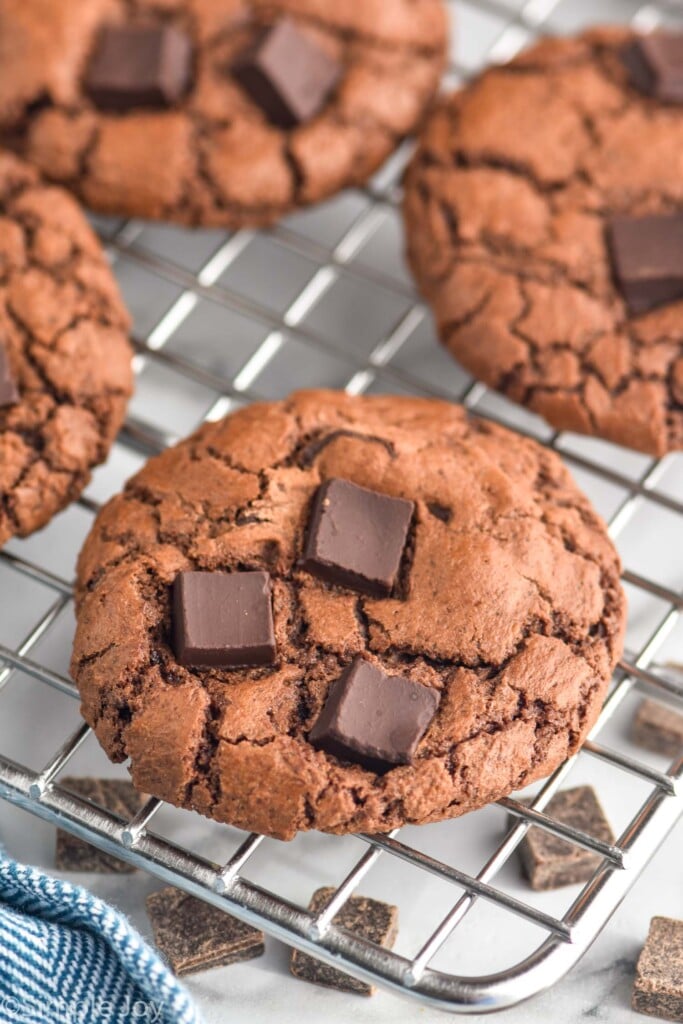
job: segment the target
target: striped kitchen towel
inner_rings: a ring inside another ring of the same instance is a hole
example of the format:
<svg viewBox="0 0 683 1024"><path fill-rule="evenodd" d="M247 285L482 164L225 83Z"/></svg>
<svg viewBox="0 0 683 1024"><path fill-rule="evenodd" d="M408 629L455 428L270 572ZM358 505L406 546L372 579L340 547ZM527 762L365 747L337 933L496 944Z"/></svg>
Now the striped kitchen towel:
<svg viewBox="0 0 683 1024"><path fill-rule="evenodd" d="M0 849L0 1024L199 1024L199 1017L188 994L122 915L81 887L48 877L36 869L12 862Z"/></svg>

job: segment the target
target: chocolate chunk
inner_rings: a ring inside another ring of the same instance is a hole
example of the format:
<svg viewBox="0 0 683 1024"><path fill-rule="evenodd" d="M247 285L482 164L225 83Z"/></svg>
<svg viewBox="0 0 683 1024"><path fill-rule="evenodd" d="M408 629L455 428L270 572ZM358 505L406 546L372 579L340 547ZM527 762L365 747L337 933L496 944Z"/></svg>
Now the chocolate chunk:
<svg viewBox="0 0 683 1024"><path fill-rule="evenodd" d="M224 911L173 887L169 887L149 896L146 901L147 912L153 929L155 943L177 977L262 956L265 950L263 933L233 917Z"/></svg>
<svg viewBox="0 0 683 1024"><path fill-rule="evenodd" d="M175 654L179 663L188 666L238 667L272 664L276 655L270 575L262 571L228 573L183 572L176 577L173 589L173 625Z"/></svg>
<svg viewBox="0 0 683 1024"><path fill-rule="evenodd" d="M6 407L16 404L19 400L19 394L4 344L0 341L0 408Z"/></svg>
<svg viewBox="0 0 683 1024"><path fill-rule="evenodd" d="M192 56L192 45L187 36L172 26L107 26L102 31L85 77L84 87L93 102L101 109L120 112L142 107L162 108L172 106L184 96L190 84Z"/></svg>
<svg viewBox="0 0 683 1024"><path fill-rule="evenodd" d="M147 795L137 792L130 783L125 780L65 777L59 780L59 785L80 797L87 799L128 822L142 807L148 799ZM60 870L79 872L118 873L132 873L136 868L94 847L82 840L60 829L57 831L55 865Z"/></svg>
<svg viewBox="0 0 683 1024"><path fill-rule="evenodd" d="M309 120L321 110L341 75L341 66L297 27L292 20L284 18L261 34L255 45L239 57L232 67L232 73L252 99L272 123L286 130Z"/></svg>
<svg viewBox="0 0 683 1024"><path fill-rule="evenodd" d="M534 890L548 890L589 880L602 861L600 855L575 845L536 827L531 827L519 847L519 854L525 874ZM587 785L558 792L549 802L545 813L561 823L575 828L594 838L610 843L614 842L613 833L593 789Z"/></svg>
<svg viewBox="0 0 683 1024"><path fill-rule="evenodd" d="M683 102L683 33L663 32L656 32L649 35L645 35L623 49L621 56L630 76L632 84L641 91L660 100L679 104Z"/></svg>
<svg viewBox="0 0 683 1024"><path fill-rule="evenodd" d="M637 963L636 974L632 996L632 1008L638 1012L673 1021L683 1021L683 921L662 917L654 917L651 921L648 936Z"/></svg>
<svg viewBox="0 0 683 1024"><path fill-rule="evenodd" d="M315 496L302 564L304 569L322 580L377 597L388 596L396 582L414 508L413 502L380 494L341 479L331 479L322 484Z"/></svg>
<svg viewBox="0 0 683 1024"><path fill-rule="evenodd" d="M333 918L334 924L366 940L388 949L393 946L398 932L398 908L367 897L351 896ZM356 979L298 950L292 950L290 968L293 975L301 980L346 992L370 996L376 991L371 985ZM331 888L321 888L315 892L309 905L309 911L317 914L325 907L335 890Z"/></svg>
<svg viewBox="0 0 683 1024"><path fill-rule="evenodd" d="M411 763L419 743L435 714L440 700L438 691L400 676L390 676L358 655L331 687L322 711L310 732L309 739L312 744L343 760L356 762L371 771L384 771L395 765Z"/></svg>
<svg viewBox="0 0 683 1024"><path fill-rule="evenodd" d="M660 305L674 302L683 298L683 214L668 214L664 215L639 217L614 217L608 225L608 239L617 283L631 313L641 314Z"/></svg>
<svg viewBox="0 0 683 1024"><path fill-rule="evenodd" d="M683 716L670 707L651 700L643 700L633 721L632 738L634 742L645 748L668 757L673 758L683 754Z"/></svg>

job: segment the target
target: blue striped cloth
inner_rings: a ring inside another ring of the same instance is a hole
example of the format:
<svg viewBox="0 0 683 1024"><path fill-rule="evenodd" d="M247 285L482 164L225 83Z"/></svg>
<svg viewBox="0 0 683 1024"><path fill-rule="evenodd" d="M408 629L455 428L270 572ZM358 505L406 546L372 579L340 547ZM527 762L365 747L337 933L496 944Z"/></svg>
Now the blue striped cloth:
<svg viewBox="0 0 683 1024"><path fill-rule="evenodd" d="M82 888L47 876L36 869L13 862L0 851L0 1024L199 1024L199 1018L187 992L121 914Z"/></svg>

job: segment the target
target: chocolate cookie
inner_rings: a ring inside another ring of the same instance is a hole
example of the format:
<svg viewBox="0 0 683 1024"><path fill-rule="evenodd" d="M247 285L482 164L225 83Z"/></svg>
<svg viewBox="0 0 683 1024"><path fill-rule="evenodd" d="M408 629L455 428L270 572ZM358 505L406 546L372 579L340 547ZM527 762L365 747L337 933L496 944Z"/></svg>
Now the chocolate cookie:
<svg viewBox="0 0 683 1024"><path fill-rule="evenodd" d="M410 262L423 292L434 311L443 342L466 367L491 386L546 417L554 427L597 435L655 455L683 447L683 184L680 155L683 150L683 90L676 94L676 73L683 72L681 37L652 37L649 42L625 29L598 29L575 38L544 40L505 66L490 69L463 90L444 99L427 122L406 179L405 211Z"/></svg>
<svg viewBox="0 0 683 1024"><path fill-rule="evenodd" d="M232 227L270 223L296 207L318 201L348 185L362 184L418 123L436 89L445 58L446 18L442 0L366 0L362 3L340 3L329 0L95 0L0 0L0 130L47 174L72 188L91 208L110 213Z"/></svg>
<svg viewBox="0 0 683 1024"><path fill-rule="evenodd" d="M72 671L82 695L82 712L112 760L129 759L137 788L239 827L282 838L310 828L336 833L380 830L459 815L547 774L580 744L594 722L622 645L624 598L619 581L619 560L602 524L555 454L445 402L399 397L357 397L324 391L299 393L284 402L251 405L156 457L101 512L79 558L76 632Z"/></svg>
<svg viewBox="0 0 683 1024"><path fill-rule="evenodd" d="M131 350L127 340L128 318L100 245L73 199L61 189L41 183L37 173L13 156L0 153L0 546L14 535L25 536L47 523L51 517L79 495L89 479L91 469L104 460L121 423L132 384Z"/></svg>

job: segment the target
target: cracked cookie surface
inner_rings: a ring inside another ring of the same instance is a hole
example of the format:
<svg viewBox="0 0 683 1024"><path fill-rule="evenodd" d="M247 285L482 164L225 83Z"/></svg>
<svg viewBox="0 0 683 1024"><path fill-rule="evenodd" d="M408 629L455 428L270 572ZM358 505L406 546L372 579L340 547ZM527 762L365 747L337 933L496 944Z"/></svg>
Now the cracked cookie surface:
<svg viewBox="0 0 683 1024"><path fill-rule="evenodd" d="M0 130L47 174L72 188L92 209L115 214L167 219L193 224L238 226L270 223L292 209L318 201L344 187L364 183L406 134L414 130L437 87L445 56L446 14L441 0L250 0L0 0ZM194 43L194 83L185 99L166 111L136 109L117 116L100 111L86 98L82 78L101 27L115 23L149 23L151 18L170 22L188 34ZM285 14L343 66L342 80L320 114L289 132L273 127L228 71L231 64L254 41L260 28Z"/></svg>
<svg viewBox="0 0 683 1024"><path fill-rule="evenodd" d="M82 696L82 710L109 756L118 762L130 756L133 781L139 789L224 822L283 839L312 827L329 832L378 831L460 815L547 774L579 746L597 715L622 644L625 606L619 579L619 560L602 523L554 453L447 403L406 397L357 397L323 391L298 393L283 402L252 405L217 423L207 424L186 441L151 460L101 512L80 556L77 593L77 630L71 669ZM322 481L334 477L415 502L416 508L396 596L376 599L314 579L300 565L313 497ZM382 668L441 691L439 707L410 764L378 774L315 749L307 738L333 683L358 653ZM188 570L267 570L272 577L277 660L274 666L227 670L182 668L171 648L170 587L179 571Z"/></svg>
<svg viewBox="0 0 683 1024"><path fill-rule="evenodd" d="M491 386L544 416L554 427L598 435L657 456L683 447L683 301L664 305L642 316L630 315L612 276L605 231L612 215L639 216L683 211L683 107L654 100L631 86L619 51L636 37L626 29L598 29L575 38L544 40L509 64L489 70L463 90L443 99L425 126L417 152L407 174L405 204L409 260L423 293L432 307L443 342L468 369Z"/></svg>
<svg viewBox="0 0 683 1024"><path fill-rule="evenodd" d="M12 155L0 153L0 339L20 395L17 403L0 408L0 546L14 535L25 536L46 524L53 515L78 497L90 478L91 469L105 459L123 418L132 385L131 349L127 339L128 317L100 244L73 198L61 189L42 182L36 172Z"/></svg>

